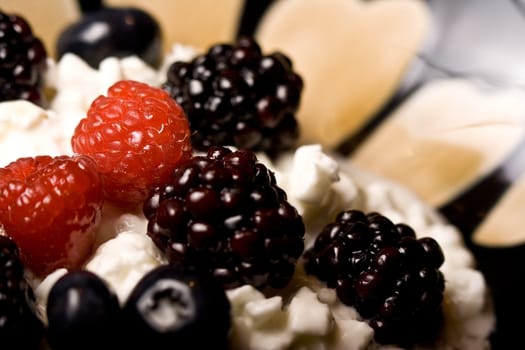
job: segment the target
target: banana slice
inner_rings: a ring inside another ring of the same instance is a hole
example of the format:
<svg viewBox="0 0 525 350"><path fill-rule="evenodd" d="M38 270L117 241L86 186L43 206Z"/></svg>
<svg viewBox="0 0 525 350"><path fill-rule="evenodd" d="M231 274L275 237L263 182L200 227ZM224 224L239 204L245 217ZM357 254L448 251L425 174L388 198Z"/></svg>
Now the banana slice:
<svg viewBox="0 0 525 350"><path fill-rule="evenodd" d="M525 92L518 90L483 90L469 80L437 80L426 85L396 110L359 148L353 155L352 160L364 168L392 179L412 189L432 205L439 207L445 204L478 179L501 164L522 139L525 133Z"/></svg>
<svg viewBox="0 0 525 350"><path fill-rule="evenodd" d="M479 225L472 237L476 243L489 246L506 246L525 242L525 223L520 211L525 205L525 175L520 175L521 164L505 164L511 153L522 143L525 136L525 92L518 89L494 89L468 80L450 79L435 81L427 84L407 100L364 142L352 157L352 161L364 168L392 179L411 189L433 206L442 207L453 200L464 191L475 185L476 181L487 175L504 164L505 168L503 175L507 181L517 180L503 198L493 204L494 208ZM466 210L475 212L484 208L485 203L464 203Z"/></svg>
<svg viewBox="0 0 525 350"><path fill-rule="evenodd" d="M392 95L411 60L421 46L429 28L430 15L426 6L421 0L382 0L365 2L357 0L282 0L275 3L261 20L256 36L264 50L279 50L291 57L296 69L303 77L305 85L298 117L304 143L320 143L327 148L333 148L358 130Z"/></svg>
<svg viewBox="0 0 525 350"><path fill-rule="evenodd" d="M523 219L523 208L525 208L525 176L522 176L513 186L500 201L494 210L490 212L479 228L473 233L473 241L480 245L491 247L507 247L525 243L525 222Z"/></svg>

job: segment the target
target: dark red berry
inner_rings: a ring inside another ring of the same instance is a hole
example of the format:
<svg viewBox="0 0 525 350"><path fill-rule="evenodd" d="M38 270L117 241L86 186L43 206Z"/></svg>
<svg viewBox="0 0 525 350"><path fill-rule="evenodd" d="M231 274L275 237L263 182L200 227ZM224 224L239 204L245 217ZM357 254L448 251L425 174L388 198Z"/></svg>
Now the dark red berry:
<svg viewBox="0 0 525 350"><path fill-rule="evenodd" d="M418 239L413 229L405 224L395 224L379 213L365 213L355 210L349 210L340 213L334 222L327 225L318 236L312 248L306 251L304 255L306 273L316 276L330 287L335 288L339 298L344 304L353 306L375 331L375 341L384 344L394 344L409 348L415 344L430 344L441 330L443 293L445 286L443 275L439 268L444 261L444 255L439 245L434 239L427 237Z"/></svg>
<svg viewBox="0 0 525 350"><path fill-rule="evenodd" d="M42 106L46 102L42 90L43 82L43 76L47 66L47 53L41 40L34 35L30 26L23 17L17 15L5 13L0 10L0 101L5 101L21 99L26 100Z"/></svg>
<svg viewBox="0 0 525 350"><path fill-rule="evenodd" d="M189 119L192 131L192 143L195 149L204 150L211 145L227 145L264 152L271 156L294 146L299 135L298 124L294 116L299 106L303 83L299 75L294 72L291 60L280 52L264 55L256 41L251 38L243 37L233 44L216 44L202 55L198 56L189 63L175 62L169 68L166 82L162 85L178 103L182 105Z"/></svg>
<svg viewBox="0 0 525 350"><path fill-rule="evenodd" d="M303 252L304 246L303 239L305 228L301 217L293 206L288 203L284 191L277 186L273 173L260 163L252 151L244 150L232 151L224 147L214 146L203 156L195 156L175 170L172 179L165 185L156 189L144 204L143 210L148 220L148 234L160 249L165 251L170 263L188 262L195 264L216 276L226 288L247 284L251 284L258 288L270 287L281 288L289 282L294 272L296 262Z"/></svg>

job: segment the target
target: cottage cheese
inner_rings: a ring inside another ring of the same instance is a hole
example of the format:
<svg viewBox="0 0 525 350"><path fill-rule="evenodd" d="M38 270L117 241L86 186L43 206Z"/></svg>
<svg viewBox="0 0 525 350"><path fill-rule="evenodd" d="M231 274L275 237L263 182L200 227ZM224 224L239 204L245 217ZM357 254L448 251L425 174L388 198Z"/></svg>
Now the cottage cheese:
<svg viewBox="0 0 525 350"><path fill-rule="evenodd" d="M320 145L305 145L273 162L261 155L259 159L275 172L278 183L287 192L289 200L303 217L306 227L306 246L310 246L321 228L333 219L339 211L350 208L380 212L395 222L403 222L412 226L420 236L432 236L441 244L446 258L442 270L446 279L445 302L445 328L436 349L488 349L488 336L494 324L487 287L482 275L475 268L473 257L465 248L458 230L445 222L419 199L403 188L359 170L352 163L325 152ZM304 275L300 261L295 275L289 286L280 295L266 295L250 286L244 286L227 292L232 308L232 322L231 345L233 349L349 349L392 349L373 343L373 330L361 320L355 309L339 303L334 292L314 278ZM0 145L5 163L19 157L40 154L72 154L69 139L78 120L84 116L90 101L118 79L135 79L157 85L161 83L161 73L154 71L135 58L120 60L108 57L98 70L92 70L74 55L67 55L51 68L48 79L49 84L57 91L48 111L22 101L0 103ZM103 210L103 221L97 233L98 248L85 266L105 279L123 302L134 285L142 275L166 260L145 233L147 223L142 213L126 212L106 204ZM52 284L66 271L62 269L54 272L42 281L34 281L35 291L42 309ZM171 61L178 53L187 59L195 53L189 48L177 47Z"/></svg>

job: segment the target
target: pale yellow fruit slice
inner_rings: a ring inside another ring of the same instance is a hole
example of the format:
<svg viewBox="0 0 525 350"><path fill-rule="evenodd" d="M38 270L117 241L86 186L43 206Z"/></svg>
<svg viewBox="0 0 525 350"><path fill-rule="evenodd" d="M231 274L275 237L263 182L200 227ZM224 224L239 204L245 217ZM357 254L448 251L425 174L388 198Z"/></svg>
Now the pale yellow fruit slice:
<svg viewBox="0 0 525 350"><path fill-rule="evenodd" d="M381 127L364 142L351 159L357 165L396 181L415 191L425 200L435 206L445 205L483 176L500 166L525 137L525 92L518 90L480 87L466 80L443 80L429 83L399 107ZM491 246L502 246L525 242L525 223L522 212L525 205L525 179L521 179L500 202L494 203L495 207L472 235L475 242ZM468 211L478 211L475 203L469 203Z"/></svg>
<svg viewBox="0 0 525 350"><path fill-rule="evenodd" d="M491 246L510 246L523 243L525 242L525 217L524 213L525 207L525 176L522 176L510 189L508 193L501 199L496 207L491 211L486 219L478 229L474 232L473 241L480 245Z"/></svg>
<svg viewBox="0 0 525 350"><path fill-rule="evenodd" d="M379 129L368 138L358 149L352 158L355 163L367 169L403 184L417 193L433 206L443 206L476 180L499 165L521 141L525 133L525 92L516 90L483 89L466 80L442 80L429 83L398 108Z"/></svg>
<svg viewBox="0 0 525 350"><path fill-rule="evenodd" d="M282 0L274 4L262 19L256 36L264 51L280 50L291 58L297 71L302 75L305 85L298 116L303 142L319 143L329 148L334 147L358 130L392 95L409 64L422 44L429 28L429 13L423 2L415 0L382 0L365 2L357 0Z"/></svg>

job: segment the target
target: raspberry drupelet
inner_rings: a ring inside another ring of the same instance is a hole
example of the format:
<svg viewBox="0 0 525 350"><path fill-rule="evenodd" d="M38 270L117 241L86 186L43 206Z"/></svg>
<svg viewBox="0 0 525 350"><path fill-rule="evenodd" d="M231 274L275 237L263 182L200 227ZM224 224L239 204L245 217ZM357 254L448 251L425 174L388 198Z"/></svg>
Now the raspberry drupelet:
<svg viewBox="0 0 525 350"><path fill-rule="evenodd" d="M87 155L94 159L98 170L102 175L105 196L107 200L127 205L137 205L142 203L152 189L168 181L173 171L179 163L190 157L192 152L189 125L183 110L165 91L140 82L125 80L116 83L109 88L106 96L100 96L91 104L86 117L79 122L71 140L73 150L78 153Z"/></svg>
<svg viewBox="0 0 525 350"><path fill-rule="evenodd" d="M95 232L101 218L103 199L101 178L90 158L81 155L77 156L39 156L32 158L21 158L0 169L0 221L7 235L19 245L22 262L36 275L42 277L60 267L71 268L78 268L92 252L95 239Z"/></svg>

